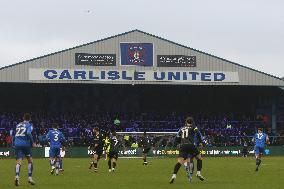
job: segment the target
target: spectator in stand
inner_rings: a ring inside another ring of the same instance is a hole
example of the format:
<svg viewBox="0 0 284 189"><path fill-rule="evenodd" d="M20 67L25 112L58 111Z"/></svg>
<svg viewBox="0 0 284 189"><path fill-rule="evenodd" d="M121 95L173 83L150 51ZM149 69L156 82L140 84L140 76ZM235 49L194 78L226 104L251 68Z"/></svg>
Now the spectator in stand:
<svg viewBox="0 0 284 189"><path fill-rule="evenodd" d="M43 137L50 128L51 123L56 122L60 124L60 129L66 137L70 146L85 146L92 137L91 127L97 127L106 132L110 130L114 125L114 120L118 117L122 129L125 131L142 131L146 130L154 132L164 132L168 131L175 132L182 126L184 118L187 114L170 113L166 114L154 112L142 113L110 113L106 112L98 113L88 113L84 112L80 113L71 113L55 114L40 112L34 112L32 121L35 126L34 133L35 141L38 141L38 146L44 146ZM248 136L252 136L255 132L255 129L261 124L263 124L263 119L258 120L250 115L246 116L242 115L209 115L196 113L198 114L193 114L196 124L207 138L211 146L221 146L240 145L240 133L246 132ZM0 146L2 147L11 145L9 136L11 136L14 132L13 130L16 124L22 118L22 113L0 112ZM169 146L173 143L171 139L158 137L159 138L153 139L154 145ZM133 142L133 140L138 140L138 139L130 135L128 144L125 146L130 146ZM274 140L278 142L282 140Z"/></svg>

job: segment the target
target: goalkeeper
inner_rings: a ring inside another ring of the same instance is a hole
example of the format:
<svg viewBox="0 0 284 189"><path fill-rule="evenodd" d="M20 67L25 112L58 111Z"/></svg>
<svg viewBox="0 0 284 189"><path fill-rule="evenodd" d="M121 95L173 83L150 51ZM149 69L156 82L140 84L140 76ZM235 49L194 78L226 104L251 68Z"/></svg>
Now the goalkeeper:
<svg viewBox="0 0 284 189"><path fill-rule="evenodd" d="M105 152L105 160L107 160L108 156L107 158L110 149L110 145L109 134L107 134L104 140L104 144L103 149Z"/></svg>

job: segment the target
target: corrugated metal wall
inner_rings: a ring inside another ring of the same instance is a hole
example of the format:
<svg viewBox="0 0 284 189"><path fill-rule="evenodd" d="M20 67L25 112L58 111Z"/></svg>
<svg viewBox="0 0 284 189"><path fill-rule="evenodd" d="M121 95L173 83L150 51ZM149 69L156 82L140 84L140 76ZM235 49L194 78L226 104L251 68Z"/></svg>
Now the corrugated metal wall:
<svg viewBox="0 0 284 189"><path fill-rule="evenodd" d="M248 85L271 86L284 86L284 81L272 76L262 73L250 69L207 54L175 44L163 39L138 31L135 31L128 33L111 38L68 50L58 53L46 56L9 67L0 70L0 82L22 82L45 83L101 83L103 82L89 81L29 81L28 76L28 72L29 68L47 68L70 69L74 68L81 69L94 69L94 66L85 66L75 65L75 53L112 54L117 54L117 67L100 67L100 69L123 69L127 70L134 69L138 71L157 69L163 71L169 70L196 71L233 71L239 73L239 83L219 83L215 82L205 83L190 83L182 82L177 84L186 85ZM120 66L120 42L136 42L153 43L154 47L154 68L146 67L134 67ZM196 56L197 66L188 68L174 68L156 67L157 55L185 55ZM135 84L176 84L178 83L164 82L139 82L135 81ZM123 82L116 81L114 82L106 82L113 84L118 84L133 83L131 82L123 81Z"/></svg>

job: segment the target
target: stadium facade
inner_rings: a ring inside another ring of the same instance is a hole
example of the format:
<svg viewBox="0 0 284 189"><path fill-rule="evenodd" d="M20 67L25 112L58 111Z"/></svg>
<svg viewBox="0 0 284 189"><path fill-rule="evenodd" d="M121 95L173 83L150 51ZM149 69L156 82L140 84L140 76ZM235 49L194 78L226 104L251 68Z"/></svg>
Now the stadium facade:
<svg viewBox="0 0 284 189"><path fill-rule="evenodd" d="M104 105L110 103L109 109L118 111L127 109L131 111L162 110L185 111L190 107L196 111L221 112L246 112L254 114L269 114L273 131L283 126L283 122L278 121L278 117L284 117L284 80L279 78L203 52L138 30L128 32L97 41L75 47L4 67L0 69L0 87L1 91L0 98L0 111L20 109L18 110L30 109L50 111L54 109L65 111L74 110L76 101L82 110L98 111L105 109L95 106L100 103ZM124 98L130 99L130 105L124 108Z"/></svg>

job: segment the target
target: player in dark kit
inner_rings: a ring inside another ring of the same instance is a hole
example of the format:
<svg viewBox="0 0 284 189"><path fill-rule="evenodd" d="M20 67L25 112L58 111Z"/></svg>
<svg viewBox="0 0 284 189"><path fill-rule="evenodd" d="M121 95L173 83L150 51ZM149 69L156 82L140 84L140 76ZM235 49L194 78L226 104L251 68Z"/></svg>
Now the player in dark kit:
<svg viewBox="0 0 284 189"><path fill-rule="evenodd" d="M194 138L194 144L198 150L200 152L203 147L203 146L207 144L207 141L206 141L204 136L203 136L200 131L196 126L194 129L195 133ZM195 154L190 154L189 161L189 162L184 163L187 173L187 175L190 183L191 182L192 182L194 168L194 164L193 160L194 158L198 159L195 156Z"/></svg>
<svg viewBox="0 0 284 189"><path fill-rule="evenodd" d="M179 150L179 154L176 165L175 165L172 177L171 176L170 184L172 184L176 178L176 175L182 164L183 164L187 161L190 156L196 158L197 160L197 178L199 178L203 182L204 178L201 174L202 162L202 158L199 151L195 145L194 146L195 133L199 130L195 127L194 126L194 122L192 117L187 117L185 122L185 126L181 128L179 132L178 133L178 137L180 140L181 145Z"/></svg>
<svg viewBox="0 0 284 189"><path fill-rule="evenodd" d="M111 134L109 141L110 141L110 145L108 157L108 162L109 172L114 172L116 167L118 156L119 150L119 146L120 144L115 131L114 130Z"/></svg>
<svg viewBox="0 0 284 189"><path fill-rule="evenodd" d="M147 158L147 154L148 154L151 148L151 142L149 138L148 136L147 138L146 132L147 131L145 131L141 140L141 146L143 150L142 153L143 165L148 165L148 163L146 159Z"/></svg>
<svg viewBox="0 0 284 189"><path fill-rule="evenodd" d="M248 155L248 136L247 138L246 133L243 133L243 136L241 138L241 142L243 147L242 151L242 155L243 157L247 157Z"/></svg>
<svg viewBox="0 0 284 189"><path fill-rule="evenodd" d="M100 132L99 128L97 127L96 126L93 130L94 134L94 138L93 143L92 143L90 148L92 148L93 152L93 160L90 164L89 169L91 169L93 165L94 167L94 171L96 172L98 171L97 164L98 166L98 162L103 152L103 145L104 147L103 140L103 136Z"/></svg>

